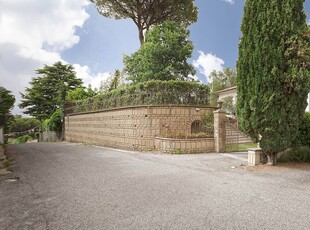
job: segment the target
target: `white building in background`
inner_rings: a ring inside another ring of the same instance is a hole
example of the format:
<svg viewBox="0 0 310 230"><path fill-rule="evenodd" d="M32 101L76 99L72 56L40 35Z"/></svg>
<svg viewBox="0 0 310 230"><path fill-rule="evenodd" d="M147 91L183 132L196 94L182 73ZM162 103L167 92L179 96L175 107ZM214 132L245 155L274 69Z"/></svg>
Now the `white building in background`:
<svg viewBox="0 0 310 230"><path fill-rule="evenodd" d="M216 92L217 95L218 93L219 98L217 99L222 100L227 97L232 97L233 99L233 103L236 104L237 98L237 87L235 86L233 87L232 87L222 90ZM306 112L310 112L310 92L308 95L307 101L308 105L307 104Z"/></svg>

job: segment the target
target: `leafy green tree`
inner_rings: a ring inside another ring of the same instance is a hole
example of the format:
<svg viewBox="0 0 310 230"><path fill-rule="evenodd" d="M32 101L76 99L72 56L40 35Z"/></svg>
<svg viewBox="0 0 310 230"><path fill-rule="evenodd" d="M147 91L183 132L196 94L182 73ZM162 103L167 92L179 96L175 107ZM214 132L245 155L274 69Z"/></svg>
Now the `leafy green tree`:
<svg viewBox="0 0 310 230"><path fill-rule="evenodd" d="M115 70L115 71L113 75L111 74L106 80L101 82L99 89L100 94L101 93L111 91L115 89L119 88L125 85L122 74L119 70Z"/></svg>
<svg viewBox="0 0 310 230"><path fill-rule="evenodd" d="M60 109L57 109L50 117L50 118L44 120L43 124L42 122L43 130L44 131L54 131L60 133L62 130L62 121L61 121L63 117L62 112Z"/></svg>
<svg viewBox="0 0 310 230"><path fill-rule="evenodd" d="M34 118L23 118L19 116L15 116L13 121L10 126L10 132L22 132L30 130L39 126L40 126L40 121Z"/></svg>
<svg viewBox="0 0 310 230"><path fill-rule="evenodd" d="M268 164L275 165L277 153L290 146L296 137L307 104L306 99L310 89L309 54L309 38L307 38L307 31L306 16L303 9L304 0L247 0L245 3L243 20L241 28L242 32L242 36L239 47L239 57L237 65L237 88L238 92L237 107L237 112L242 130L251 136L253 140L258 141L261 136L260 145L263 150L268 156Z"/></svg>
<svg viewBox="0 0 310 230"><path fill-rule="evenodd" d="M230 68L226 68L222 71L212 71L210 75L211 82L211 86L212 92L214 92L225 89L231 87L236 86L236 75L237 75L235 70Z"/></svg>
<svg viewBox="0 0 310 230"><path fill-rule="evenodd" d="M13 107L15 102L15 98L13 94L8 90L1 86L0 87L0 127L5 125L5 124L8 120L10 116L10 111Z"/></svg>
<svg viewBox="0 0 310 230"><path fill-rule="evenodd" d="M83 88L77 88L74 90L68 92L66 98L66 100L72 101L83 100L87 99L96 95L97 95L97 92L91 88L91 85L88 85L87 89Z"/></svg>
<svg viewBox="0 0 310 230"><path fill-rule="evenodd" d="M211 92L211 100L210 104L213 106L216 106L218 99L218 94L216 94L216 92L221 90L235 86L236 86L236 78L237 74L235 70L230 68L226 68L222 71L212 71L209 77L210 77L211 83L210 82Z"/></svg>
<svg viewBox="0 0 310 230"><path fill-rule="evenodd" d="M62 64L61 62L57 62L50 66L45 65L44 68L36 70L36 73L41 76L37 77L33 77L30 83L31 87L27 88L25 93L21 94L22 98L20 105L19 103L20 108L25 108L24 113L32 116L36 118L41 121L51 116L56 109L60 108L63 114L64 108L64 104L67 93L72 90L83 87L82 84L82 80L76 77L74 69L72 65L66 64Z"/></svg>
<svg viewBox="0 0 310 230"><path fill-rule="evenodd" d="M189 25L197 20L197 16L198 12L197 8L194 4L194 0L126 0L91 0L96 6L99 13L106 17L110 18L121 19L125 19L130 18L134 22L138 29L139 35L139 39L142 46L144 39L144 32L149 30L152 26L160 24L167 20L169 20L182 24Z"/></svg>
<svg viewBox="0 0 310 230"><path fill-rule="evenodd" d="M152 80L190 80L189 75L194 75L195 71L192 65L187 63L187 59L191 57L193 49L193 45L191 41L189 41L189 31L184 27L180 26L173 22L169 21L166 21L162 24L156 26L147 32L146 37L146 41L137 52L129 56L124 56L124 72L129 76L128 79L134 82L142 82Z"/></svg>

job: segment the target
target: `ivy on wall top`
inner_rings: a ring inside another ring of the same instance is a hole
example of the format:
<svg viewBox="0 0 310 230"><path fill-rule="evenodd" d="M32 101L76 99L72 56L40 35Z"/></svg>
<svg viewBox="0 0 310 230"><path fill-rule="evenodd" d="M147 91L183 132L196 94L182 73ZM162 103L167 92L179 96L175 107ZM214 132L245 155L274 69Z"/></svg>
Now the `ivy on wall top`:
<svg viewBox="0 0 310 230"><path fill-rule="evenodd" d="M120 88L93 97L86 100L71 102L67 103L66 114L72 113L93 111L103 109L122 107L126 106L145 105L209 105L209 99L210 91L209 86L198 82L180 81L177 80L171 81L152 80L147 82L143 82L136 84L130 84Z"/></svg>

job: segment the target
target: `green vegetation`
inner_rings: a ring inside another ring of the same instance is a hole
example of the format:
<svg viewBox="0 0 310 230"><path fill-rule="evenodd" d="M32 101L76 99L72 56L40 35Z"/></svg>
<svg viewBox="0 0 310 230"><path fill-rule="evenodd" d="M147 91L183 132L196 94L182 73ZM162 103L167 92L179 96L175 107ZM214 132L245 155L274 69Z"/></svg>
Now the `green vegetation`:
<svg viewBox="0 0 310 230"><path fill-rule="evenodd" d="M99 93L105 93L105 92L114 90L118 88L124 87L125 84L124 81L122 73L118 70L115 70L114 74L109 76L106 80L101 82L99 89Z"/></svg>
<svg viewBox="0 0 310 230"><path fill-rule="evenodd" d="M13 107L15 102L15 98L14 95L12 95L11 91L8 90L1 86L0 87L0 127L5 125L7 123L11 116L10 113L10 111Z"/></svg>
<svg viewBox="0 0 310 230"><path fill-rule="evenodd" d="M156 26L148 31L146 35L146 41L137 52L129 56L124 56L124 71L129 77L127 78L135 83L140 82L145 82L151 80L191 80L189 75L195 75L195 71L193 66L187 63L187 59L192 56L193 46L192 42L189 39L189 31L184 27L169 21L167 21L162 24Z"/></svg>
<svg viewBox="0 0 310 230"><path fill-rule="evenodd" d="M44 68L35 70L38 75L42 75L38 77L33 77L30 83L31 88L26 88L26 94L21 94L22 100L19 106L25 109L24 113L32 116L41 121L48 118L59 108L63 111L66 96L68 92L77 88L83 88L82 84L82 80L76 77L74 70L72 65L65 65L60 62L57 62L51 66L45 66Z"/></svg>
<svg viewBox="0 0 310 230"><path fill-rule="evenodd" d="M189 134L179 133L170 132L168 133L163 133L159 136L165 138L183 139L187 139L202 138L213 138L214 136L207 133L202 132L198 133Z"/></svg>
<svg viewBox="0 0 310 230"><path fill-rule="evenodd" d="M245 3L243 20L241 26L242 36L239 46L239 58L237 64L237 88L238 92L237 107L237 113L240 126L242 130L257 142L261 135L260 145L263 150L268 156L268 165L275 165L277 153L282 151L291 145L295 139L307 104L306 100L310 87L309 37L307 31L306 16L303 9L304 0L287 0L277 1L273 0L269 1L261 0L247 0Z"/></svg>
<svg viewBox="0 0 310 230"><path fill-rule="evenodd" d="M209 105L209 86L197 82L175 81L158 81L153 80L136 84L130 84L125 87L110 91L82 101L78 101L70 108L66 108L66 113L77 112L83 112L111 108L126 106L145 105L161 105L165 104L178 105L186 104L191 105Z"/></svg>
<svg viewBox="0 0 310 230"><path fill-rule="evenodd" d="M181 149L176 149L174 153L175 154L179 155L184 153L182 151Z"/></svg>
<svg viewBox="0 0 310 230"><path fill-rule="evenodd" d="M237 144L230 144L226 145L226 149L229 151L230 150L247 151L248 148L257 148L257 144L255 143L239 143Z"/></svg>
<svg viewBox="0 0 310 230"><path fill-rule="evenodd" d="M37 127L40 126L40 121L34 118L23 118L20 116L15 116L11 124L10 125L10 133L15 132L15 133L27 131Z"/></svg>
<svg viewBox="0 0 310 230"><path fill-rule="evenodd" d="M231 114L235 114L236 110L236 107L234 103L233 98L232 96L230 96L223 98L223 104L222 109L226 111L226 112Z"/></svg>
<svg viewBox="0 0 310 230"><path fill-rule="evenodd" d="M304 116L299 127L298 133L296 138L293 143L293 146L309 146L310 148L310 112L306 112L304 115Z"/></svg>
<svg viewBox="0 0 310 230"><path fill-rule="evenodd" d="M308 147L297 147L292 149L280 156L280 157L278 160L278 161L283 163L292 162L305 162L310 163L310 148Z"/></svg>
<svg viewBox="0 0 310 230"><path fill-rule="evenodd" d="M12 163L8 160L5 160L2 165L6 168L8 168L11 164Z"/></svg>
<svg viewBox="0 0 310 230"><path fill-rule="evenodd" d="M61 132L62 128L62 121L61 121L63 117L62 117L60 109L57 109L51 116L49 119L45 119L43 123L42 124L42 131L50 131Z"/></svg>
<svg viewBox="0 0 310 230"><path fill-rule="evenodd" d="M12 143L15 144L20 144L25 143L32 138L28 135L24 135L19 137L15 139L14 139Z"/></svg>
<svg viewBox="0 0 310 230"><path fill-rule="evenodd" d="M211 105L216 107L218 99L218 95L214 93L216 93L218 91L235 86L236 86L236 72L234 69L228 68L226 68L222 71L215 71L211 72L210 76L211 84L210 82L211 92Z"/></svg>
<svg viewBox="0 0 310 230"><path fill-rule="evenodd" d="M208 136L213 137L214 135L214 114L212 113L209 113L205 114L202 118L202 126L203 130Z"/></svg>
<svg viewBox="0 0 310 230"><path fill-rule="evenodd" d="M197 8L194 4L194 0L149 0L141 2L142 1L122 0L91 0L96 6L99 13L106 17L118 19L126 19L128 18L132 20L138 28L140 44L143 44L144 40L144 32L147 31L155 25L161 24L167 20L173 21L181 25L189 25L197 20L197 16L198 12Z"/></svg>
<svg viewBox="0 0 310 230"><path fill-rule="evenodd" d="M89 84L87 89L79 87L75 89L68 92L66 96L66 100L72 101L79 100L84 100L91 97L95 96L97 94L96 91L92 90L91 85L90 86Z"/></svg>

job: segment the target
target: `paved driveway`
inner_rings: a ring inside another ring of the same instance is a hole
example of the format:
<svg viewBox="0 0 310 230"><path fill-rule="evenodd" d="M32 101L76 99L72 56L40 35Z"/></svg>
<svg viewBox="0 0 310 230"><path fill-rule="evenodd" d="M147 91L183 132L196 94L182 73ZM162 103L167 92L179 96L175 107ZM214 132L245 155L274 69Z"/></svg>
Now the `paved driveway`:
<svg viewBox="0 0 310 230"><path fill-rule="evenodd" d="M0 229L295 229L310 229L310 166L294 168L283 166L272 169L249 170L245 167L232 167L242 164L245 156L241 155L236 158L218 154L180 155L169 155L146 153L139 153L84 146L66 143L33 143L35 144L10 145L9 149L15 160L14 172L10 177L17 176L21 179L11 183L0 176Z"/></svg>

